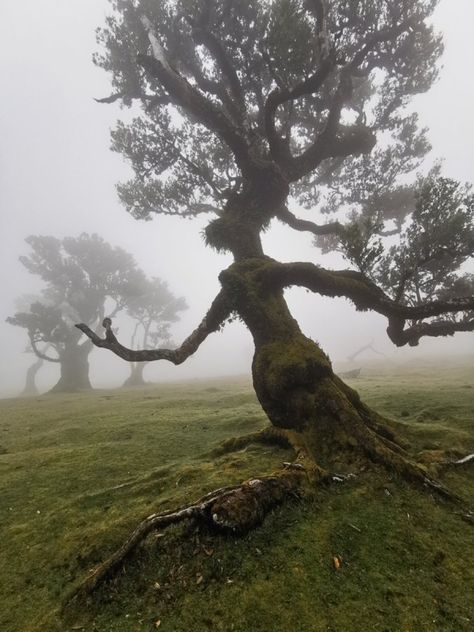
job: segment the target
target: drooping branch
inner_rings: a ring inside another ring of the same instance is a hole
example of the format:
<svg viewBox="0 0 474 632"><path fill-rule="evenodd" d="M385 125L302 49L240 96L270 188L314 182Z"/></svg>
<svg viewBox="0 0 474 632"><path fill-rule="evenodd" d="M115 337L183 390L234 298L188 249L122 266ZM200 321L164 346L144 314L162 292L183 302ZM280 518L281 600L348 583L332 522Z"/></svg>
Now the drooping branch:
<svg viewBox="0 0 474 632"><path fill-rule="evenodd" d="M248 145L242 131L238 128L224 111L205 97L197 90L168 63L165 53L154 31L153 26L148 18L144 16L142 20L143 25L148 34L153 54L153 56L138 54L137 61L148 73L160 82L164 89L168 92L174 103L184 109L208 129L218 135L229 147L233 152L240 167L244 170L248 165Z"/></svg>
<svg viewBox="0 0 474 632"><path fill-rule="evenodd" d="M457 332L474 331L474 320L468 319L456 322L450 321L438 321L426 323L418 323L405 329L406 320L418 321L443 315L474 310L474 296L458 297L445 300L434 300L412 306L398 303L392 299L379 287L362 273L350 270L330 271L307 262L282 264L276 262L272 265L268 265L262 273L262 281L284 287L298 285L325 296L346 298L352 301L359 311L371 310L386 316L389 321L387 332L391 340L399 347L407 344L416 345L422 336L440 336L451 335Z"/></svg>
<svg viewBox="0 0 474 632"><path fill-rule="evenodd" d="M460 332L470 332L474 331L474 319L469 319L458 321L445 321L443 320L431 322L421 322L404 329L404 321L399 319L391 319L387 332L392 341L398 346L403 346L407 344L410 346L417 346L421 338L426 336L431 337L450 336Z"/></svg>
<svg viewBox="0 0 474 632"><path fill-rule="evenodd" d="M106 330L105 338L101 338L85 324L77 324L76 327L84 333L92 342L97 347L108 349L123 359L132 362L146 362L160 360L167 360L176 365L182 364L187 358L193 354L210 334L218 331L224 322L230 315L233 310L227 295L222 290L215 299L206 315L200 324L182 344L178 349L150 349L133 350L122 345L117 339L112 330L112 322L110 318L104 318L103 325Z"/></svg>

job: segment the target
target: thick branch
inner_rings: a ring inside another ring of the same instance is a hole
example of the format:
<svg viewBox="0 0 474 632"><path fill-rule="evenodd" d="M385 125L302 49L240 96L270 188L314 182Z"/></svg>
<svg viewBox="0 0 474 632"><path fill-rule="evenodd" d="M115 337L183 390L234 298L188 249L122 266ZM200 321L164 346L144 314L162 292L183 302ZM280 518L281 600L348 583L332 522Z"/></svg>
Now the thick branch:
<svg viewBox="0 0 474 632"><path fill-rule="evenodd" d="M335 61L331 56L322 61L315 73L298 84L291 89L275 89L269 95L265 104L264 116L265 130L272 154L275 160L283 165L293 160L287 145L278 133L275 126L275 117L277 108L285 102L292 101L304 96L308 96L318 91L335 66Z"/></svg>
<svg viewBox="0 0 474 632"><path fill-rule="evenodd" d="M474 331L474 319L456 322L450 321L438 321L427 323L418 323L403 330L403 321L397 320L392 321L387 331L392 341L398 346L403 346L407 344L410 346L417 346L421 338L425 336L434 337L447 336L451 336L459 332L470 332Z"/></svg>
<svg viewBox="0 0 474 632"><path fill-rule="evenodd" d="M333 222L321 225L319 225L311 221L298 218L285 207L282 207L276 216L279 220L296 230L304 232L309 232L316 236L327 235L335 235L342 236L344 232L344 226L338 222Z"/></svg>
<svg viewBox="0 0 474 632"><path fill-rule="evenodd" d="M229 316L232 310L226 295L222 292L215 298L208 312L196 330L176 349L133 350L122 345L117 339L112 330L112 323L110 318L104 318L103 325L106 330L106 338L101 338L85 324L77 324L76 327L89 337L95 346L108 349L112 351L121 358L130 362L146 362L166 359L176 365L182 363L197 350L208 335L218 330Z"/></svg>
<svg viewBox="0 0 474 632"><path fill-rule="evenodd" d="M292 165L291 179L296 180L317 168L321 161L327 158L340 157L363 153L369 153L375 145L376 137L373 131L364 125L359 124L351 127L340 125L341 115L344 104L349 101L352 95L352 79L367 56L378 44L395 38L412 26L411 20L378 32L369 37L350 61L340 71L339 83L332 100L325 126L312 145L301 155L293 160ZM325 17L325 6L322 0L313 0L318 18L318 22L324 23ZM330 70L336 66L336 56L333 50L330 56L326 57L325 62L332 61L332 66Z"/></svg>
<svg viewBox="0 0 474 632"><path fill-rule="evenodd" d="M291 175L291 180L297 180L317 168L322 161L328 158L344 157L364 153L370 153L376 143L376 135L371 129L361 123L350 126L345 126L340 124L341 113L344 105L350 98L352 94L352 81L349 73L342 72L339 84L332 101L324 129L318 136L313 144L300 155L293 160Z"/></svg>
<svg viewBox="0 0 474 632"><path fill-rule="evenodd" d="M209 130L217 134L229 147L233 152L239 165L243 170L248 164L248 146L242 131L232 121L223 110L207 99L173 68L169 65L162 47L155 34L151 23L145 16L142 21L147 32L152 48L153 56L145 55L139 55L137 59L139 64L143 66L148 73L160 82L176 104L192 115Z"/></svg>
<svg viewBox="0 0 474 632"><path fill-rule="evenodd" d="M208 50L216 61L218 66L229 84L232 96L236 103L241 120L243 119L245 111L245 100L240 81L234 67L223 46L216 36L203 26L200 26L193 29L193 36L196 42L205 45Z"/></svg>
<svg viewBox="0 0 474 632"><path fill-rule="evenodd" d="M377 46L377 44L385 42L397 37L414 26L413 20L409 19L397 25L377 32L367 38L364 44L354 56L350 63L345 66L350 71L356 71L366 58L369 53Z"/></svg>
<svg viewBox="0 0 474 632"><path fill-rule="evenodd" d="M320 55L323 58L328 56L330 52L330 42L327 21L327 11L326 0L308 0L308 4L310 8L314 13L316 18L316 23L318 42L318 47Z"/></svg>
<svg viewBox="0 0 474 632"><path fill-rule="evenodd" d="M31 334L29 335L31 346L33 351L39 359L48 361L49 362L60 363L60 358L54 358L39 350L36 342L33 335ZM48 344L46 348L47 349L50 345Z"/></svg>
<svg viewBox="0 0 474 632"><path fill-rule="evenodd" d="M413 306L404 305L396 302L384 293L382 289L361 273L349 270L333 271L318 267L310 263L298 263L280 264L275 262L273 266L268 266L263 273L264 281L286 287L294 285L302 286L325 296L349 298L360 311L372 310L386 316L389 321L387 332L392 341L399 347L407 344L416 345L422 336L436 336L451 335L457 332L474 330L474 320L466 320L455 323L448 321L417 324L404 330L405 320L417 321L446 314L474 310L474 296L431 301Z"/></svg>

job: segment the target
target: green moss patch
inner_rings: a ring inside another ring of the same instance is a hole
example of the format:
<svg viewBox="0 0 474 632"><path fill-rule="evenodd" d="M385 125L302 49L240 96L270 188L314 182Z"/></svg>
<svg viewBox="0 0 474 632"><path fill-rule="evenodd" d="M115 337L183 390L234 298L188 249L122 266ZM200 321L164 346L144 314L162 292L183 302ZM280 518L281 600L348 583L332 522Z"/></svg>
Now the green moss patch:
<svg viewBox="0 0 474 632"><path fill-rule="evenodd" d="M260 528L242 538L215 536L183 526L150 536L126 564L124 571L86 603L79 603L62 619L57 615L66 595L91 567L113 551L143 516L183 504L214 488L274 470L291 457L289 451L259 444L220 455L212 451L224 440L261 429L267 423L247 380L217 381L154 386L142 389L0 401L0 440L4 450L0 457L1 532L0 581L0 630L7 632L86 630L101 632L133 632L156 629L174 631L335 631L472 630L474 582L471 552L474 548L474 531L451 507L372 466L350 482L319 490L312 500L290 502L271 513ZM356 385L366 403L393 418L412 443L414 452L445 450L474 452L474 427L471 367L467 364L440 376L437 366L365 370ZM474 502L474 474L471 465L444 473L444 483ZM422 411L435 411L422 421L417 418Z"/></svg>

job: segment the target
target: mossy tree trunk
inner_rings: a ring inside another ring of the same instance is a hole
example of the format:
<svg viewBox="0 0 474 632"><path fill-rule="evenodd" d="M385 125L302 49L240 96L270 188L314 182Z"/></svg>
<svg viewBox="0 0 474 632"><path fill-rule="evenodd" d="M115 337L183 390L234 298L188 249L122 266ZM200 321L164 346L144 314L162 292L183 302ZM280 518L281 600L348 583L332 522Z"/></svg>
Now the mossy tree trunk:
<svg viewBox="0 0 474 632"><path fill-rule="evenodd" d="M385 421L361 401L359 395L334 373L330 360L318 344L304 335L290 312L284 297L285 286L300 285L325 295L350 297L361 310L369 306L384 314L391 306L383 296L356 273L350 271L336 272L322 270L311 264L281 264L264 255L260 240L261 220L276 215L275 207L285 196L284 186L273 188L271 176L266 187L259 187L237 197L224 215L210 224L206 230L207 241L218 249L231 250L236 261L219 275L222 288L201 323L178 349L135 350L124 347L116 338L109 318L104 319L106 338L101 338L84 324L77 325L96 346L109 349L129 362L144 362L165 359L179 365L196 351L209 334L218 330L229 316L237 313L251 333L256 347L251 369L255 392L272 425L270 429L228 442L230 447L258 440L294 447L296 453L294 462L285 464L285 468L268 476L249 480L231 489L223 488L210 493L196 503L173 512L153 514L140 523L127 540L110 558L93 570L80 587L82 592L89 593L112 573L151 530L184 520L204 520L219 529L244 532L256 526L271 508L293 495L303 493L318 481L334 479L331 473L362 459L377 461L408 479L423 485L452 500L460 500L429 477L426 470L411 459Z"/></svg>
<svg viewBox="0 0 474 632"><path fill-rule="evenodd" d="M330 360L318 344L304 335L289 310L281 288L268 283L265 271L275 263L267 257L256 257L238 262L222 273L220 279L224 289L232 295L238 313L252 334L255 345L255 352L252 365L253 383L257 397L273 426L293 433L300 437L299 441L315 461L328 467L334 458L339 458L342 450L373 456L389 456L394 461L399 448L393 443L394 435L390 430L380 423L378 415L362 403L357 393L347 385L334 373ZM393 455L389 455L390 448L395 451Z"/></svg>

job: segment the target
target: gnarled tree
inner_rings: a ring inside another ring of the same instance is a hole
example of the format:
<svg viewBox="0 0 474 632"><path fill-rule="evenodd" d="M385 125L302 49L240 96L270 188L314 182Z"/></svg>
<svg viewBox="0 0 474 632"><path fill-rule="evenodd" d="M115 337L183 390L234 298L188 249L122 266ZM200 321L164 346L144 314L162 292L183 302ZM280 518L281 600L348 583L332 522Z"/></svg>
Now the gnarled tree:
<svg viewBox="0 0 474 632"><path fill-rule="evenodd" d="M144 219L155 213L191 217L201 213L214 214L204 232L207 246L233 254L234 262L219 274L221 289L200 325L178 349L130 350L117 341L107 318L105 339L80 325L96 346L107 348L128 361L168 360L176 364L184 362L210 334L219 330L230 315L237 315L249 329L256 345L251 371L257 396L278 436L287 438L298 450L299 465L317 477L327 471L334 453L355 452L384 463L410 478L436 488L424 469L409 458L385 423L333 371L330 360L317 343L304 336L284 300L284 289L299 285L323 296L348 298L359 311L372 310L388 318L387 334L396 345L417 344L421 338L474 330L472 283L458 270L473 253L473 196L454 183L431 176L415 197L414 174L430 147L415 115L406 109L412 97L429 89L437 75L442 43L429 21L437 0L272 0L257 2L238 0L170 0L114 0L106 28L98 31L103 50L95 62L111 73L114 93L102 101L140 104L144 113L129 124L120 123L113 133L113 148L129 159L136 177L118 188L120 196L131 215ZM265 255L260 236L274 218L293 229L312 233L325 248L340 248L354 265L351 269L329 270L309 262L281 263ZM210 511L216 524L239 528L251 523L256 514L239 511L244 496L230 494ZM335 222L299 219L288 203L296 202L319 213L341 211ZM252 505L263 507L272 484L253 487ZM382 239L402 232L399 244L385 257ZM295 468L290 468L278 481L295 479ZM443 265L451 274L440 277Z"/></svg>
<svg viewBox="0 0 474 632"><path fill-rule="evenodd" d="M174 296L165 282L156 277L151 279L144 278L134 296L128 299L126 313L134 320L135 324L131 339L131 348L151 349L164 344L170 347L171 343L170 325L179 319L178 312L182 311L187 308L184 298ZM124 386L140 386L145 384L142 373L147 363L141 362L132 362L129 376L124 383Z"/></svg>
<svg viewBox="0 0 474 632"><path fill-rule="evenodd" d="M32 250L31 255L19 258L29 272L40 277L46 284L40 298L14 316L7 319L9 323L26 329L31 347L38 359L58 364L60 368L60 379L53 388L53 392L84 390L91 389L89 377L89 355L93 348L89 340L80 342L81 334L72 326L79 318L92 327L99 327L107 307L115 316L127 306L127 301L136 294L145 276L138 268L132 256L120 248L114 248L97 235L82 234L77 238L68 237L61 240L47 236L32 236L26 239Z"/></svg>

